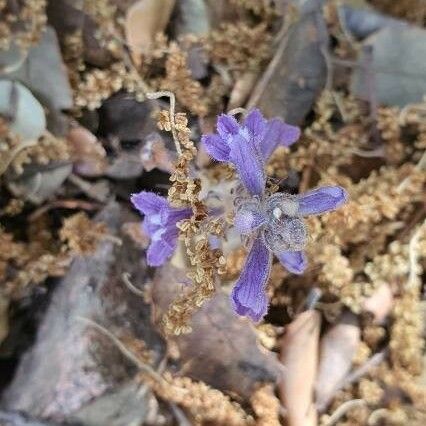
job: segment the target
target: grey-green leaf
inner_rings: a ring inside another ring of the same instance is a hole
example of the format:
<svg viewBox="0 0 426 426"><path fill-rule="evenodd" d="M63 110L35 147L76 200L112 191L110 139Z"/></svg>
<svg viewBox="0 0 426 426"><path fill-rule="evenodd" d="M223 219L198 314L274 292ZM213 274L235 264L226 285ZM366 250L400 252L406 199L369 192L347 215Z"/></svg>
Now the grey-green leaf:
<svg viewBox="0 0 426 426"><path fill-rule="evenodd" d="M375 90L377 101L381 104L403 107L410 103L420 102L426 93L426 31L422 29L413 27L405 27L403 31L398 27L389 27L381 30L367 39L365 44L372 47L372 57L371 70L375 80L368 83L365 68L360 67L355 70L352 77L351 90L358 97L368 99L369 86ZM361 54L360 64L365 63L365 54Z"/></svg>
<svg viewBox="0 0 426 426"><path fill-rule="evenodd" d="M23 141L30 140L37 140L44 132L46 125L45 113L40 103L26 87L19 83L8 80L0 80L0 114L9 121L11 130L20 136Z"/></svg>

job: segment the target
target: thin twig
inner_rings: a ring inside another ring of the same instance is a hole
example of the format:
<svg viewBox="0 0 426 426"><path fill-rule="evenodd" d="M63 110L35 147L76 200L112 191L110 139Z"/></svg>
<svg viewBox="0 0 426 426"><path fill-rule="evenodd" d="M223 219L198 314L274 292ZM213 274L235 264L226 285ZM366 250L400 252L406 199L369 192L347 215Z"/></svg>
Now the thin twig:
<svg viewBox="0 0 426 426"><path fill-rule="evenodd" d="M324 60L326 67L327 72L326 75L326 80L324 90L331 92L333 87L334 73L332 58L329 47L329 35L327 29L327 24L324 17L322 9L320 4L318 2L314 15L314 17L318 34L318 42L319 50Z"/></svg>
<svg viewBox="0 0 426 426"><path fill-rule="evenodd" d="M246 109L241 107L237 107L237 108L232 109L227 112L228 115L235 115L240 114L240 113L244 115L247 111Z"/></svg>
<svg viewBox="0 0 426 426"><path fill-rule="evenodd" d="M316 405L319 412L324 412L338 391L351 385L358 381L362 377L368 373L371 369L375 367L383 361L386 357L388 353L388 349L387 348L377 353L371 357L362 365L356 369L349 373L335 386L334 390L329 398L325 402L320 405Z"/></svg>
<svg viewBox="0 0 426 426"><path fill-rule="evenodd" d="M426 199L425 201L419 209L415 211L415 212L411 218L406 225L395 238L395 240L399 240L402 241L418 223L426 217Z"/></svg>
<svg viewBox="0 0 426 426"><path fill-rule="evenodd" d="M367 374L370 370L380 364L386 357L388 353L388 349L387 348L370 357L366 362L356 369L348 374L342 381L340 385L338 390L339 390L355 383L362 377Z"/></svg>
<svg viewBox="0 0 426 426"><path fill-rule="evenodd" d="M373 47L368 45L363 47L364 59L363 64L363 70L365 82L365 86L367 90L366 94L369 105L369 116L371 128L370 127L370 132L376 145L379 146L384 145L379 131L377 126L378 118L378 102L376 90L376 79L374 71L372 70L373 66Z"/></svg>
<svg viewBox="0 0 426 426"><path fill-rule="evenodd" d="M300 305L296 310L296 315L299 315L302 311L307 310L311 310L315 308L317 303L321 297L322 296L322 292L320 288L316 287L313 287L309 292L306 298Z"/></svg>
<svg viewBox="0 0 426 426"><path fill-rule="evenodd" d="M68 176L68 180L84 192L90 197L99 202L103 203L106 201L106 197L102 194L99 194L95 189L95 188L94 184L92 184L83 179L77 175L73 173L72 173Z"/></svg>
<svg viewBox="0 0 426 426"><path fill-rule="evenodd" d="M56 200L46 204L33 212L28 218L29 221L32 222L37 219L48 211L52 209L59 208L70 209L72 210L77 209L86 210L90 211L99 209L103 206L101 204L80 200L68 199L63 200Z"/></svg>
<svg viewBox="0 0 426 426"><path fill-rule="evenodd" d="M280 62L288 42L289 29L292 24L293 19L290 18L283 24L282 35L276 51L273 57L261 78L258 82L254 88L252 93L246 105L246 109L250 109L256 106L260 99L274 73Z"/></svg>
<svg viewBox="0 0 426 426"><path fill-rule="evenodd" d="M345 402L338 407L332 414L328 420L328 421L325 426L331 426L335 424L351 409L358 406L365 406L367 405L366 401L365 401L361 399L354 399Z"/></svg>
<svg viewBox="0 0 426 426"><path fill-rule="evenodd" d="M421 171L422 170L426 170L426 150L425 150L422 155L422 156L419 161L416 165L416 169Z"/></svg>
<svg viewBox="0 0 426 426"><path fill-rule="evenodd" d="M183 410L174 403L173 402L169 402L170 407L177 421L179 426L191 426L191 423L186 416Z"/></svg>
<svg viewBox="0 0 426 426"><path fill-rule="evenodd" d="M136 295L142 298L144 298L145 295L144 295L143 291L134 286L130 280L130 274L126 272L122 274L122 279L125 284L130 291Z"/></svg>
<svg viewBox="0 0 426 426"><path fill-rule="evenodd" d="M370 426L376 425L378 420L382 419L384 417L388 414L389 414L389 410L385 408L381 408L374 410L369 416L367 420L367 425Z"/></svg>
<svg viewBox="0 0 426 426"><path fill-rule="evenodd" d="M389 70L385 68L374 66L376 67L371 67L371 71L375 73L390 74L398 76L402 76L416 78L426 80L425 74L405 72L400 70L396 71ZM363 64L356 61L350 60L341 59L332 55L331 61L332 59L333 64L345 67L352 68L364 68Z"/></svg>
<svg viewBox="0 0 426 426"><path fill-rule="evenodd" d="M418 171L426 170L426 151L424 151L422 156L414 168ZM400 193L404 190L410 181L411 180L411 176L412 175L408 176L401 182L397 188L397 192Z"/></svg>
<svg viewBox="0 0 426 426"><path fill-rule="evenodd" d="M162 97L168 97L170 100L170 106L169 111L171 127L171 130L177 153L180 155L182 154L182 151L178 137L177 137L175 121L175 111L176 99L174 93L167 91L159 91L157 92L147 93L146 96L149 99L158 99Z"/></svg>
<svg viewBox="0 0 426 426"><path fill-rule="evenodd" d="M92 320L88 318L78 316L76 319L81 322L83 322L91 326L108 338L109 338L125 357L141 370L148 374L151 378L165 386L169 386L169 383L152 368L148 364L144 363L139 359L137 355L127 348L117 337L104 327Z"/></svg>

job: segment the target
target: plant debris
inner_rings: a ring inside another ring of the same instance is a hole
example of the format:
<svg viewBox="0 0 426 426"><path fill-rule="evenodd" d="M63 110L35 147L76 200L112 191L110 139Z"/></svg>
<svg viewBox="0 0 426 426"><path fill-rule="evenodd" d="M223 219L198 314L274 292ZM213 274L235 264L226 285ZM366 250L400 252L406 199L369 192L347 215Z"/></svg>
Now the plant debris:
<svg viewBox="0 0 426 426"><path fill-rule="evenodd" d="M0 0L0 387L0 424L115 426L143 424L299 426L424 425L426 417L425 362L426 174L426 93L425 54L426 8L423 0L314 1L254 0L122 0Z"/></svg>

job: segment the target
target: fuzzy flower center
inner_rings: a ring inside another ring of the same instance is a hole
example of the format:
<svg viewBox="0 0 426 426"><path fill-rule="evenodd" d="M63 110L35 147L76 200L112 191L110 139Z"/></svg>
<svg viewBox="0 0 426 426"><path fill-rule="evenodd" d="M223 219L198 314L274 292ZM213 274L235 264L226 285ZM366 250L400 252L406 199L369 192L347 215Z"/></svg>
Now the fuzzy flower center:
<svg viewBox="0 0 426 426"><path fill-rule="evenodd" d="M299 208L299 204L297 197L289 194L277 193L263 200L255 199L247 200L239 207L245 212L246 216L252 218L252 224L261 223L259 227L251 227L259 230L265 244L272 252L293 251L300 251L306 246L307 240L307 231L303 221L298 212ZM256 220L254 218L260 218Z"/></svg>

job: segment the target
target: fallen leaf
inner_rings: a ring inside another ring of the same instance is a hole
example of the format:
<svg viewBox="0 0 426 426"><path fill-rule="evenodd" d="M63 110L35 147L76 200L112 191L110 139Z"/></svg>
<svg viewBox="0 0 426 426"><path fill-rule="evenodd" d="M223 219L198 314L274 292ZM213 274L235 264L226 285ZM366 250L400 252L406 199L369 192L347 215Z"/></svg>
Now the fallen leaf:
<svg viewBox="0 0 426 426"><path fill-rule="evenodd" d="M73 153L74 167L74 171L79 174L85 176L90 177L102 175L105 171L107 166L106 157L106 152L101 142L87 129L81 126L76 126L71 128L67 136L67 139L70 143Z"/></svg>
<svg viewBox="0 0 426 426"><path fill-rule="evenodd" d="M281 371L281 367L274 354L259 346L256 334L250 322L236 315L232 310L229 297L220 292L202 306L193 317L191 321L192 333L170 338L177 345L184 374L194 379L203 381L213 387L226 392L231 392L248 400L259 382L275 382ZM180 291L182 286L180 283L188 281L184 272L170 265L157 269L151 293L155 322L160 323L164 313Z"/></svg>
<svg viewBox="0 0 426 426"><path fill-rule="evenodd" d="M37 419L31 417L19 412L13 411L9 411L11 412L0 410L0 424L4 426L61 426L57 423L53 423L49 421L44 421Z"/></svg>
<svg viewBox="0 0 426 426"><path fill-rule="evenodd" d="M352 360L360 341L360 329L358 317L349 311L347 311L342 314L337 323L328 330L321 339L320 356L317 379L315 384L316 402L318 408L321 412L327 407L341 382L350 370L352 364Z"/></svg>
<svg viewBox="0 0 426 426"><path fill-rule="evenodd" d="M27 58L19 69L9 75L9 78L19 80L24 84L46 105L50 108L59 110L64 109L70 109L73 105L72 92L69 83L66 68L62 60L60 49L55 30L48 26L39 43L31 48L28 53Z"/></svg>
<svg viewBox="0 0 426 426"><path fill-rule="evenodd" d="M299 16L291 26L288 35L283 40L268 68L256 87L249 102L248 107L256 105L268 116L280 115L290 124L300 124L311 109L316 98L325 85L327 69L322 49L327 48L329 40L327 30L317 0L306 0L297 12ZM263 79L273 67L272 74L265 86Z"/></svg>
<svg viewBox="0 0 426 426"><path fill-rule="evenodd" d="M414 27L406 27L402 32L400 27L386 27L364 41L364 46L372 49L371 70L374 76L374 81L370 83L367 79L365 66L359 66L354 70L351 81L351 90L354 95L363 99L368 99L369 86L373 86L376 94L378 103L388 105L403 107L407 104L421 102L426 90L426 30ZM365 64L365 54L362 48L358 64Z"/></svg>
<svg viewBox="0 0 426 426"><path fill-rule="evenodd" d="M108 167L105 173L108 177L121 180L122 179L130 179L135 178L141 175L144 168L137 149L121 152L112 162Z"/></svg>
<svg viewBox="0 0 426 426"><path fill-rule="evenodd" d="M238 18L238 6L233 2L229 2L229 0L204 0L207 6L211 25L215 28L218 28L223 22L228 21L232 22Z"/></svg>
<svg viewBox="0 0 426 426"><path fill-rule="evenodd" d="M133 382L129 382L107 393L83 406L78 412L73 414L72 419L78 425L93 426L106 425L110 426L141 425L145 423L149 410L149 402L150 394L146 392L141 392L140 386Z"/></svg>
<svg viewBox="0 0 426 426"><path fill-rule="evenodd" d="M206 36L211 30L208 9L205 1L193 0L179 0L176 5L176 15L174 32L177 39L183 36L190 34L199 37ZM208 65L209 59L205 48L200 43L190 44L187 50L187 62L193 78L198 80L206 77L208 73Z"/></svg>
<svg viewBox="0 0 426 426"><path fill-rule="evenodd" d="M47 308L33 345L20 360L12 382L2 396L3 409L22 411L32 416L47 418L61 422L87 404L95 405L94 400L111 389L117 390L120 385L131 380L135 371L122 355L118 348L92 328L78 319L82 317L95 320L116 335L122 330L145 342L155 364L164 357L164 345L150 322L150 309L143 299L137 297L122 283L122 274L126 271L142 290L147 278L146 266L140 253L128 239L120 246L111 237L100 241L94 254L75 258L68 273L56 283L52 291L52 300ZM112 202L104 208L95 220L107 224L109 235L121 238L119 231L122 223L135 217L119 205ZM112 425L107 415L104 423L101 419L99 425ZM104 414L112 413L113 406L111 397L109 408ZM126 408L136 405L129 400ZM98 408L103 404L99 401Z"/></svg>
<svg viewBox="0 0 426 426"><path fill-rule="evenodd" d="M237 79L231 92L229 101L228 106L228 111L238 107L242 107L251 93L254 86L258 78L259 74L256 72L251 71L247 71Z"/></svg>
<svg viewBox="0 0 426 426"><path fill-rule="evenodd" d="M171 174L174 169L173 160L171 153L167 149L161 135L156 132L153 132L146 137L140 150L140 157L144 170L149 172L155 168Z"/></svg>
<svg viewBox="0 0 426 426"><path fill-rule="evenodd" d="M21 137L22 141L32 140L36 140L42 135L45 130L46 124L46 120L43 108L38 101L26 87L19 83L3 79L0 83L0 114L6 118L12 131Z"/></svg>
<svg viewBox="0 0 426 426"><path fill-rule="evenodd" d="M83 49L83 58L86 63L102 68L108 66L114 58L105 44L101 42L98 36L100 28L96 24L91 16L84 12L83 2L72 0L56 0L53 2L48 2L47 8L48 22L53 26L61 41L67 37L80 32L82 33ZM122 0L119 4L123 4Z"/></svg>
<svg viewBox="0 0 426 426"><path fill-rule="evenodd" d="M392 309L394 304L394 300L392 291L389 285L386 283L380 286L372 295L365 300L362 306L363 311L373 314L374 322L378 324L382 324L390 313Z"/></svg>
<svg viewBox="0 0 426 426"><path fill-rule="evenodd" d="M176 30L179 35L188 34L194 34L200 36L207 35L210 30L210 25L207 6L205 3L198 0L178 0L176 7Z"/></svg>
<svg viewBox="0 0 426 426"><path fill-rule="evenodd" d="M321 317L318 311L313 310L309 310L302 313L293 320L286 328L284 337L282 343L281 360L285 367L285 376L280 386L281 396L285 403L287 411L287 420L289 426L315 426L317 416L313 400L314 383L317 371L319 336L321 321Z"/></svg>
<svg viewBox="0 0 426 426"><path fill-rule="evenodd" d="M132 96L126 93L117 93L105 101L99 110L99 125L98 134L103 137L109 138L113 137L117 138L121 141L128 141L132 142L142 140L146 135L158 129L151 115L154 105L156 105L155 101L147 101L139 102Z"/></svg>
<svg viewBox="0 0 426 426"><path fill-rule="evenodd" d="M360 40L365 38L377 31L388 26L399 26L403 29L408 26L408 24L380 13L371 8L357 8L343 4L338 9L339 17L341 24L354 38Z"/></svg>
<svg viewBox="0 0 426 426"><path fill-rule="evenodd" d="M141 62L141 55L149 52L152 46L156 34L164 31L168 23L175 4L175 0L139 0L128 9L125 20L125 28L126 40L130 50L134 61L138 66Z"/></svg>
<svg viewBox="0 0 426 426"><path fill-rule="evenodd" d="M6 50L0 50L0 74L7 74L13 72L19 68L25 60L26 56L26 52L18 46L13 42L11 42L9 48Z"/></svg>
<svg viewBox="0 0 426 426"><path fill-rule="evenodd" d="M28 200L35 204L40 204L52 196L56 192L71 173L72 169L72 164L66 163L51 163L46 166L30 165L25 168L23 174L17 177L7 176L7 184L9 189L16 197Z"/></svg>

